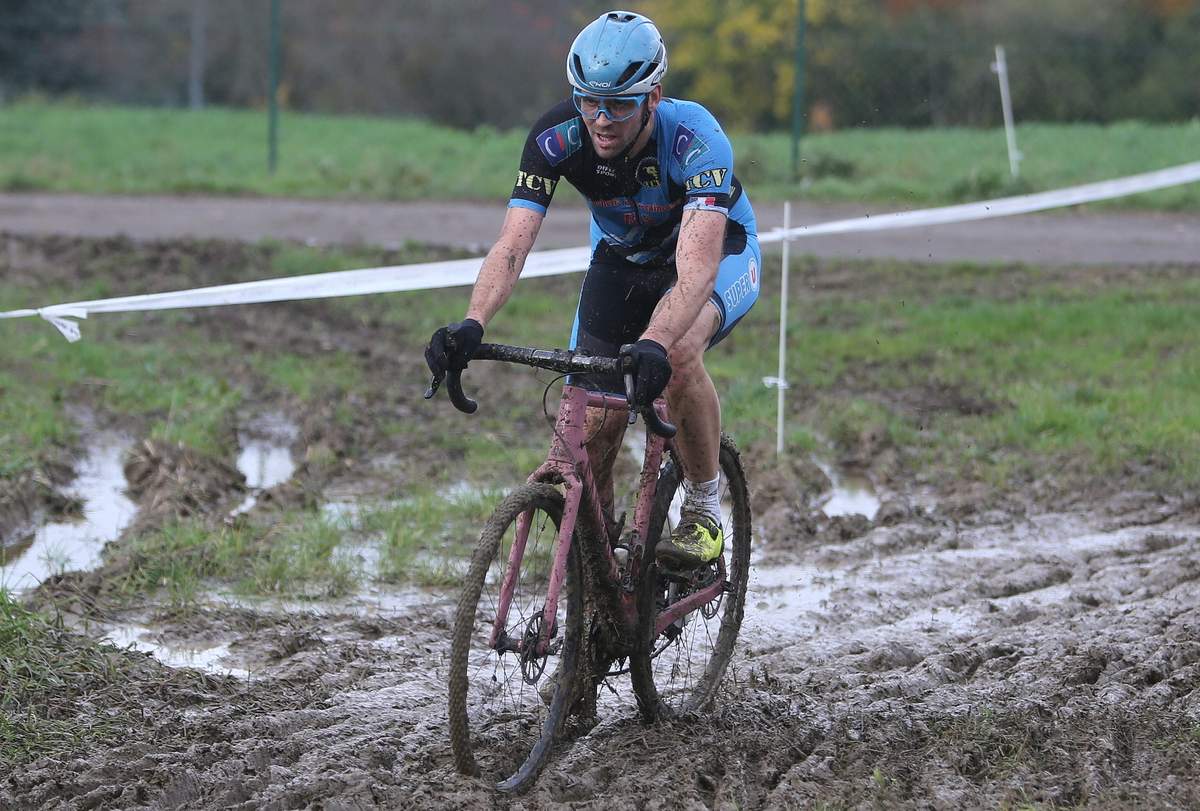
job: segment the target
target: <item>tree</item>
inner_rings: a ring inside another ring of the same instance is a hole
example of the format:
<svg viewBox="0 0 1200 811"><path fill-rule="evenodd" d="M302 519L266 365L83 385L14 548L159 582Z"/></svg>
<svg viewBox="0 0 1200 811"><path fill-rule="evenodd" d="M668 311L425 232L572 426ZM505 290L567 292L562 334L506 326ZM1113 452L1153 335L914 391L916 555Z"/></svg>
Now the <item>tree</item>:
<svg viewBox="0 0 1200 811"><path fill-rule="evenodd" d="M87 22L88 10L85 0L60 0L51 4L40 0L5 0L3 13L0 17L0 83L0 89L22 91L37 88L55 92L73 89L88 83L91 77L86 65L62 58L67 44L77 36Z"/></svg>
<svg viewBox="0 0 1200 811"><path fill-rule="evenodd" d="M1006 45L1016 111L1021 120L1107 120L1136 117L1164 120L1194 117L1200 109L1196 45L1200 38L1200 0L806 0L806 97L828 126L996 125L1001 117L994 76L988 70L995 44ZM419 116L458 126L522 127L551 103L566 96L563 62L570 41L583 25L612 6L611 0L351 0L322 2L284 2L281 100L293 110ZM188 99L193 0L0 0L0 80L6 93L38 90L126 103L184 105ZM647 0L635 6L652 17L664 33L669 51L668 94L703 102L731 129L787 130L791 123L797 0ZM211 105L258 106L266 102L267 3L263 0L205 0L208 15L204 94Z"/></svg>

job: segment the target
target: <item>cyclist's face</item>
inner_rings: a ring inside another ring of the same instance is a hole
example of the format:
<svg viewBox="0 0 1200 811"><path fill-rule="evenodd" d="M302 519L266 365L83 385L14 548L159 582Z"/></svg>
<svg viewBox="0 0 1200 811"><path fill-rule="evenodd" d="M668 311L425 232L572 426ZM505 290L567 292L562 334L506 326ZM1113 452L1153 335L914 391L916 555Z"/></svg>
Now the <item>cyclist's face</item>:
<svg viewBox="0 0 1200 811"><path fill-rule="evenodd" d="M592 141L596 154L603 159L614 158L633 142L641 129L642 113L639 109L634 115L623 121L613 121L606 115L602 113L592 120L584 117L584 122ZM655 86L643 103L652 114L662 96L661 86ZM649 125L645 136L649 136Z"/></svg>

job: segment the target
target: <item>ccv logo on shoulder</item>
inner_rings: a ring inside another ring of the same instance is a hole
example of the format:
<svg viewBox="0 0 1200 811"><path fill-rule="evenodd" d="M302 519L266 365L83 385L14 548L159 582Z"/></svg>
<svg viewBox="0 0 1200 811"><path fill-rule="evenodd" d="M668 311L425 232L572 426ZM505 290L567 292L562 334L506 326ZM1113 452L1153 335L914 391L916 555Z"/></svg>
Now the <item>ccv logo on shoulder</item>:
<svg viewBox="0 0 1200 811"><path fill-rule="evenodd" d="M537 137L538 146L552 166L556 166L566 158L580 148L582 144L579 121L575 119L549 128L540 133Z"/></svg>

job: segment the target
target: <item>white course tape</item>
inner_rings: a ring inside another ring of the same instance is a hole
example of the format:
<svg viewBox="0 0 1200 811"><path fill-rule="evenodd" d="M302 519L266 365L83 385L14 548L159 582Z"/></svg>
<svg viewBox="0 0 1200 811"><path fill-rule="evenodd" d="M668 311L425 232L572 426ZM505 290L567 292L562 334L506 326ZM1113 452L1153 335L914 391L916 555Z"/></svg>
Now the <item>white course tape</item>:
<svg viewBox="0 0 1200 811"><path fill-rule="evenodd" d="M470 259L323 273L152 294L59 304L32 310L19 310L0 313L0 319L39 316L51 323L72 343L80 339L79 327L70 318L85 319L90 314L157 310L301 300L449 287L470 284L476 279L481 259ZM532 277L564 274L586 268L591 253L589 248L572 248L530 254L522 275Z"/></svg>
<svg viewBox="0 0 1200 811"><path fill-rule="evenodd" d="M1200 181L1200 161L1158 171L1123 178L1033 194L938 208L861 217L793 228L786 232L779 228L760 234L760 243L805 237L852 232L863 232L954 223L1017 215L1091 202L1096 202Z"/></svg>
<svg viewBox="0 0 1200 811"><path fill-rule="evenodd" d="M80 340L79 325L69 319L83 319L94 313L128 312L299 300L450 287L474 283L481 259L458 260L314 274L154 294L69 303L0 313L0 319L39 316L55 326L70 342ZM759 235L760 244L821 235L927 226L1008 216L1109 199L1200 181L1200 161L1141 175L1034 194L939 208L855 218L789 229L777 228ZM530 253L522 273L524 277L557 275L586 270L590 257L589 247Z"/></svg>

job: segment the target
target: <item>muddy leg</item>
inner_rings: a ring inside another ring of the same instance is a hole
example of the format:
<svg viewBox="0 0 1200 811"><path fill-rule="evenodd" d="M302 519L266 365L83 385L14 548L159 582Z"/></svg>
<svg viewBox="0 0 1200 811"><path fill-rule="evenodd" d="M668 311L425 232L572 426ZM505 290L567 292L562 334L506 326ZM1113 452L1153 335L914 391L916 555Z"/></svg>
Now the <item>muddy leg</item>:
<svg viewBox="0 0 1200 811"><path fill-rule="evenodd" d="M603 512L607 520L613 517L614 496L613 467L620 449L626 425L625 415L600 408L588 407L586 419L586 431L589 438L587 449Z"/></svg>
<svg viewBox="0 0 1200 811"><path fill-rule="evenodd" d="M695 482L709 481L717 476L721 421L720 404L713 384L703 364L703 354L720 323L715 305L708 301L694 325L670 350L669 357L672 368L672 375L666 390L669 412L679 429L675 444L686 479Z"/></svg>

